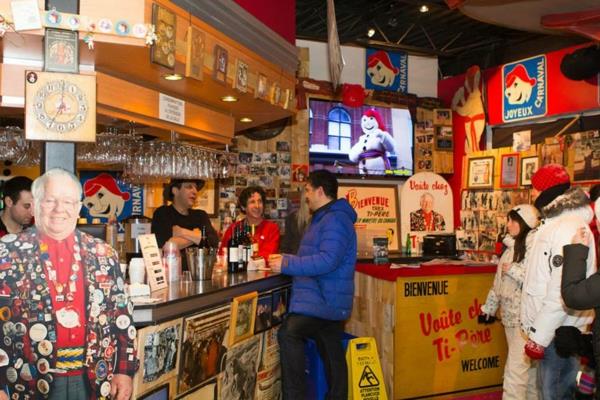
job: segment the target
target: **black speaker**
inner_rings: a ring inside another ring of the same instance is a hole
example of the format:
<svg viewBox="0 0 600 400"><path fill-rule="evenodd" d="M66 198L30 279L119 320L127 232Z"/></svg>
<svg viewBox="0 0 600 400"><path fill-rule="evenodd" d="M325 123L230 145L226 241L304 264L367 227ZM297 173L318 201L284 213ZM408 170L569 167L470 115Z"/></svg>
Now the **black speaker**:
<svg viewBox="0 0 600 400"><path fill-rule="evenodd" d="M600 47L596 45L591 46L579 49L570 54L565 55L560 66L561 71L564 76L572 80L582 80L590 78L599 73L600 73Z"/></svg>

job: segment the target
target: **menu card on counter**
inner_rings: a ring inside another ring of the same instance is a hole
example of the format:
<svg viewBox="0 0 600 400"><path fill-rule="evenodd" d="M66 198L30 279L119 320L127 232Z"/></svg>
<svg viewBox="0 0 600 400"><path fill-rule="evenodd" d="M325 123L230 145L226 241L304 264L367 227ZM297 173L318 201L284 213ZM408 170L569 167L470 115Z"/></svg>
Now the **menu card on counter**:
<svg viewBox="0 0 600 400"><path fill-rule="evenodd" d="M168 286L164 267L162 261L161 255L157 243L156 238L154 234L145 234L137 236L138 238L142 252L146 269L147 281L150 286L151 291L159 290L167 287Z"/></svg>

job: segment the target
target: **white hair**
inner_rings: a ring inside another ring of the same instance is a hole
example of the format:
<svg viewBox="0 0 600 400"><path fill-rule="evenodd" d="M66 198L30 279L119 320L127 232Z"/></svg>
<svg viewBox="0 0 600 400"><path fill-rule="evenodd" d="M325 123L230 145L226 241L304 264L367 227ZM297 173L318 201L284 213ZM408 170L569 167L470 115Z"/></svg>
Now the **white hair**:
<svg viewBox="0 0 600 400"><path fill-rule="evenodd" d="M82 196L83 190L80 182L78 178L72 173L66 170L59 168L54 168L49 170L39 177L34 180L32 184L31 190L34 201L36 215L38 214L40 205L45 195L45 191L47 182L52 178L57 177L66 177L72 180L76 187L78 194L78 200L80 200Z"/></svg>

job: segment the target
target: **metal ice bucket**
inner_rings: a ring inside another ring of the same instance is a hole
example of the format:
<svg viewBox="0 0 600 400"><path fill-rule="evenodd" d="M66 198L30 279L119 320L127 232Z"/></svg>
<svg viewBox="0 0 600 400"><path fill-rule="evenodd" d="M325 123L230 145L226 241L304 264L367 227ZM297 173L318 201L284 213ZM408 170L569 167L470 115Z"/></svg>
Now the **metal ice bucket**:
<svg viewBox="0 0 600 400"><path fill-rule="evenodd" d="M216 249L212 248L187 247L186 250L186 255L188 268L191 274L192 280L211 280L213 271L214 263L215 265L217 259L216 254Z"/></svg>

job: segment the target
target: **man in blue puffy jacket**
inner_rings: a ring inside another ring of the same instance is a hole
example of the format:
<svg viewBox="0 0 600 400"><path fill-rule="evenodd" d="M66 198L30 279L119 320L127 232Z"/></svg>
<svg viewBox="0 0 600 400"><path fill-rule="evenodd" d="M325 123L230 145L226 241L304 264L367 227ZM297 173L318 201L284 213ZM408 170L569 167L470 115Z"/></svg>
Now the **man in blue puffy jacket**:
<svg viewBox="0 0 600 400"><path fill-rule="evenodd" d="M312 214L312 220L302 239L297 255L272 255L268 263L274 270L293 277L292 292L289 311L279 331L283 394L285 400L305 400L304 343L307 338L314 339L325 366L329 390L326 399L347 399L348 388L346 363L342 344L343 322L350 317L354 291L354 275L357 245L354 224L357 215L346 199L337 199L338 183L334 174L325 170L317 170L309 175L305 189L305 197Z"/></svg>

